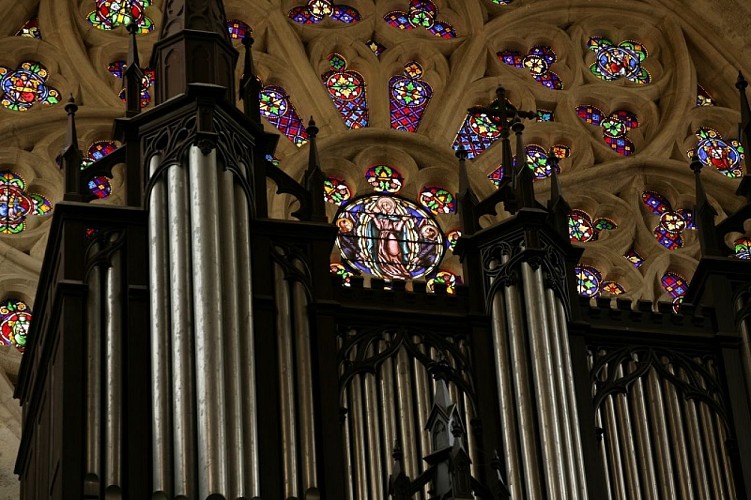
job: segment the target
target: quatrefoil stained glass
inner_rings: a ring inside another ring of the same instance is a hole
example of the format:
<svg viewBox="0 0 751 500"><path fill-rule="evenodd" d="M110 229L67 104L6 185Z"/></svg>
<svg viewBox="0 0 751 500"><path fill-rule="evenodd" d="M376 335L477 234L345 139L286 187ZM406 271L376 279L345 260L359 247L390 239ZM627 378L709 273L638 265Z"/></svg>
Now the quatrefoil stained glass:
<svg viewBox="0 0 751 500"><path fill-rule="evenodd" d="M117 147L116 143L112 141L95 141L88 149L85 156L82 161L82 169L85 169L96 161L101 159L115 151ZM104 176L95 176L88 181L88 188L91 193L101 199L108 197L111 193L111 185L109 179Z"/></svg>
<svg viewBox="0 0 751 500"><path fill-rule="evenodd" d="M226 22L227 28L231 39L237 39L242 40L248 36L252 34L252 30L250 26L246 23L238 19L231 19Z"/></svg>
<svg viewBox="0 0 751 500"><path fill-rule="evenodd" d="M31 215L46 215L52 211L52 205L48 199L39 194L26 192L26 182L16 173L9 171L2 171L0 175L0 233L9 234L17 234L25 229L27 217Z"/></svg>
<svg viewBox="0 0 751 500"><path fill-rule="evenodd" d="M23 352L27 343L27 336L32 316L29 307L22 301L14 299L6 299L0 305L0 345L10 345L16 347L19 351Z"/></svg>
<svg viewBox="0 0 751 500"><path fill-rule="evenodd" d="M596 61L590 67L591 73L601 79L610 81L622 78L640 84L648 84L651 79L650 73L641 65L648 55L648 51L639 41L627 40L616 45L608 39L601 37L593 37L588 40L587 47L596 54Z"/></svg>
<svg viewBox="0 0 751 500"><path fill-rule="evenodd" d="M614 151L622 155L627 156L636 153L634 145L626 136L630 130L639 126L636 115L624 110L619 110L612 113L606 117L597 107L589 105L581 105L576 108L576 112L580 119L589 124L602 127L603 139Z"/></svg>
<svg viewBox="0 0 751 500"><path fill-rule="evenodd" d="M329 177L324 182L324 199L325 201L333 204L340 205L348 201L351 197L351 192L344 180L333 177Z"/></svg>
<svg viewBox="0 0 751 500"><path fill-rule="evenodd" d="M347 24L358 23L361 19L361 14L354 8L347 5L338 5L326 0L309 0L306 5L295 7L289 11L288 17L297 23L306 25L320 23L327 17L333 20Z"/></svg>
<svg viewBox="0 0 751 500"><path fill-rule="evenodd" d="M616 223L607 218L599 218L593 221L589 214L583 210L575 209L570 212L568 224L569 230L569 237L572 242L582 242L596 241L599 237L600 233L605 230L613 230L617 228Z"/></svg>
<svg viewBox="0 0 751 500"><path fill-rule="evenodd" d="M395 169L387 165L376 165L371 167L366 171L365 176L368 183L373 187L375 191L385 193L396 193L402 188L403 182L403 176Z"/></svg>
<svg viewBox="0 0 751 500"><path fill-rule="evenodd" d="M427 30L435 36L448 39L456 38L456 30L447 22L438 20L438 8L431 0L410 0L407 12L399 10L390 12L384 16L384 20L391 26L404 30L410 30L416 28L422 28Z"/></svg>
<svg viewBox="0 0 751 500"><path fill-rule="evenodd" d="M666 272L661 278L661 285L666 290L673 300L672 302L673 306L673 312L677 314L679 311L680 306L687 291L690 283L677 273L671 272Z"/></svg>
<svg viewBox="0 0 751 500"><path fill-rule="evenodd" d="M536 46L531 48L527 54L523 56L518 51L508 50L504 50L497 53L498 58L505 64L518 68L526 68L534 79L547 88L555 90L560 90L564 87L557 74L550 70L550 66L557 61L557 57L554 51L548 46Z"/></svg>
<svg viewBox="0 0 751 500"><path fill-rule="evenodd" d="M680 248L684 245L682 234L686 229L696 229L694 222L693 211L689 209L680 209L674 210L668 200L662 195L654 191L644 191L641 197L643 203L649 210L652 213L659 216L659 222L652 232L661 245L670 250L674 250Z"/></svg>
<svg viewBox="0 0 751 500"><path fill-rule="evenodd" d="M143 75L140 94L140 107L143 108L147 106L151 103L151 88L155 82L155 74L154 70L147 68L142 68ZM123 60L118 60L109 64L108 71L115 77L119 79L123 79L127 66L126 62ZM127 93L125 88L120 90L118 95L123 102L126 102L127 98Z"/></svg>
<svg viewBox="0 0 751 500"><path fill-rule="evenodd" d="M695 132L698 141L696 149L687 151L689 158L693 158L695 154L704 165L716 168L722 174L732 178L743 177L743 172L741 166L741 162L745 156L745 152L740 142L736 140L729 141L725 141L722 137L719 132L711 128L703 127Z"/></svg>
<svg viewBox="0 0 751 500"><path fill-rule="evenodd" d="M47 69L39 62L26 61L20 64L18 68L14 70L0 66L0 88L2 95L0 102L5 108L16 111L25 111L31 108L37 103L48 105L58 104L60 97L60 93L46 83L49 74Z"/></svg>
<svg viewBox="0 0 751 500"><path fill-rule="evenodd" d="M88 21L95 27L102 30L111 30L119 26L126 26L134 22L138 27L138 33L144 34L154 30L154 23L149 17L145 16L145 9L151 6L153 0L95 0L96 9L87 16Z"/></svg>
<svg viewBox="0 0 751 500"><path fill-rule="evenodd" d="M450 192L443 188L438 186L424 187L419 196L420 203L434 214L446 214L456 212L456 204L453 196Z"/></svg>

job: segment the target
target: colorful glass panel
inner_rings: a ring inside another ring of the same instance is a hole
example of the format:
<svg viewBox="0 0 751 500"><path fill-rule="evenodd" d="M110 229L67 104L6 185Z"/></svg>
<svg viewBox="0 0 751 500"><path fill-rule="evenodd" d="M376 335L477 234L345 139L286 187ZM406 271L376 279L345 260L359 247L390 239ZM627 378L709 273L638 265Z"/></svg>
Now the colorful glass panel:
<svg viewBox="0 0 751 500"><path fill-rule="evenodd" d="M580 119L589 124L602 127L603 137L604 142L610 146L616 153L626 156L636 153L634 145L626 136L631 129L638 127L638 121L636 115L627 111L621 110L616 111L605 117L599 109L590 105L581 105L576 107L576 112Z"/></svg>
<svg viewBox="0 0 751 500"><path fill-rule="evenodd" d="M744 237L739 239L735 240L734 245L734 257L744 260L751 260L751 238Z"/></svg>
<svg viewBox="0 0 751 500"><path fill-rule="evenodd" d="M343 265L339 263L330 263L330 272L341 277L343 286L351 286L351 278L354 274L353 272Z"/></svg>
<svg viewBox="0 0 751 500"><path fill-rule="evenodd" d="M701 85L697 84L697 95L696 106L713 106L715 105L714 101L711 96Z"/></svg>
<svg viewBox="0 0 751 500"><path fill-rule="evenodd" d="M500 130L490 119L486 114L480 113L471 114L470 112L459 130L452 146L455 150L462 148L466 151L468 159L473 159L480 155L486 149L492 145L500 136Z"/></svg>
<svg viewBox="0 0 751 500"><path fill-rule="evenodd" d="M630 261L635 268L639 268L645 261L643 257L636 252L634 248L630 248L624 255L625 258Z"/></svg>
<svg viewBox="0 0 751 500"><path fill-rule="evenodd" d="M381 195L372 195L357 199L342 207L337 214L336 223L339 230L337 241L342 257L343 263L380 278L401 279L421 278L433 272L441 261L445 251L444 235L430 213L410 202L393 196Z"/></svg>
<svg viewBox="0 0 751 500"><path fill-rule="evenodd" d="M642 201L652 214L659 216L659 224L654 228L653 233L656 239L666 248L670 250L674 250L683 246L683 241L682 232L688 229L696 229L694 221L693 212L688 209L680 209L674 210L669 202L665 197L658 193L653 191L644 191L641 196Z"/></svg>
<svg viewBox="0 0 751 500"><path fill-rule="evenodd" d="M230 38L242 40L248 36L252 34L252 28L246 23L240 20L236 19L231 19L226 22L227 27L230 37Z"/></svg>
<svg viewBox="0 0 751 500"><path fill-rule="evenodd" d="M673 272L666 272L661 279L661 285L673 299L673 309L675 313L678 313L679 307L683 298L688 290L689 282L679 275Z"/></svg>
<svg viewBox="0 0 751 500"><path fill-rule="evenodd" d="M600 294L600 285L602 278L601 273L594 267L586 265L577 265L575 268L575 274L577 278L577 290L580 295L585 297L594 298L598 297Z"/></svg>
<svg viewBox="0 0 751 500"><path fill-rule="evenodd" d="M300 147L307 142L308 136L303 123L290 101L289 97L281 87L273 86L264 86L260 92L260 111L263 116L284 135L297 146Z"/></svg>
<svg viewBox="0 0 751 500"><path fill-rule="evenodd" d="M42 38L40 29L39 28L39 23L37 18L32 18L28 20L16 34L16 36L26 37L40 39Z"/></svg>
<svg viewBox="0 0 751 500"><path fill-rule="evenodd" d="M403 176L395 169L387 165L376 165L371 167L366 171L365 176L368 183L373 187L375 191L385 193L396 193L402 188L403 182Z"/></svg>
<svg viewBox="0 0 751 500"><path fill-rule="evenodd" d="M599 78L608 81L624 78L632 82L640 84L648 84L651 79L650 73L642 67L642 63L648 55L647 49L639 41L627 40L616 45L611 41L601 37L591 37L588 42L588 48L596 53L596 62L590 66L590 71Z"/></svg>
<svg viewBox="0 0 751 500"><path fill-rule="evenodd" d="M327 0L311 0L305 5L295 7L289 11L288 17L299 24L317 24L324 20L325 17L329 17L333 20L347 24L353 24L358 22L362 19L359 11L352 7L347 5L337 5Z"/></svg>
<svg viewBox="0 0 751 500"><path fill-rule="evenodd" d="M27 337L32 317L30 309L24 302L13 299L7 299L0 304L0 345L11 345L23 352L27 344Z"/></svg>
<svg viewBox="0 0 751 500"><path fill-rule="evenodd" d="M497 57L505 64L520 68L526 68L530 73L532 77L542 85L553 90L561 90L563 85L558 75L551 70L550 66L557 61L557 56L550 46L533 46L525 57L515 51L505 50L497 53Z"/></svg>
<svg viewBox="0 0 751 500"><path fill-rule="evenodd" d="M403 75L394 76L389 82L390 94L390 115L392 128L409 132L415 132L432 95L432 88L428 83L421 80L423 72L422 68L416 61L410 61L405 67Z"/></svg>
<svg viewBox="0 0 751 500"><path fill-rule="evenodd" d="M426 285L426 289L428 293L435 293L435 284L446 285L446 292L451 295L456 294L455 289L458 284L461 284L461 279L457 276L449 271L441 270L435 274L435 276L428 279Z"/></svg>
<svg viewBox="0 0 751 500"><path fill-rule="evenodd" d="M143 108L147 106L151 103L151 88L155 82L155 74L154 70L147 68L142 68L143 75L140 94L140 107ZM115 78L123 79L127 66L124 60L119 60L113 62L108 65L108 70ZM126 89L124 87L119 93L119 97L123 102L127 101Z"/></svg>
<svg viewBox="0 0 751 500"><path fill-rule="evenodd" d="M18 234L26 228L25 220L30 215L46 215L52 211L52 203L41 195L33 193L25 193L26 183L20 176L10 171L2 171L0 175L0 233L9 234Z"/></svg>
<svg viewBox="0 0 751 500"><path fill-rule="evenodd" d="M604 281L600 287L601 293L608 294L612 296L615 295L620 295L626 292L625 291L624 287L618 283L614 281Z"/></svg>
<svg viewBox="0 0 751 500"><path fill-rule="evenodd" d="M743 172L741 166L741 162L745 157L745 151L739 141L735 140L729 142L725 141L719 133L712 128L702 127L695 134L698 140L696 148L687 152L689 158L693 158L697 154L699 159L704 165L715 168L721 173L729 177L734 178L743 177Z"/></svg>
<svg viewBox="0 0 751 500"><path fill-rule="evenodd" d="M422 205L430 210L434 214L445 214L455 212L456 206L453 195L443 188L436 186L425 187L419 196L419 201Z"/></svg>
<svg viewBox="0 0 751 500"><path fill-rule="evenodd" d="M20 64L18 68L14 70L0 66L0 89L2 93L2 98L0 102L5 108L16 111L25 111L29 109L36 103L47 105L57 104L60 99L59 91L47 85L48 70L39 62L26 61Z"/></svg>
<svg viewBox="0 0 751 500"><path fill-rule="evenodd" d="M447 233L446 237L449 248L454 251L457 243L462 234L460 230L454 230Z"/></svg>
<svg viewBox="0 0 751 500"><path fill-rule="evenodd" d="M386 47L377 41L373 38L364 43L372 50L374 54L378 57L386 50Z"/></svg>
<svg viewBox="0 0 751 500"><path fill-rule="evenodd" d="M537 115L536 120L538 122L554 122L554 112L549 110L541 109L536 110Z"/></svg>
<svg viewBox="0 0 751 500"><path fill-rule="evenodd" d="M569 237L572 242L583 242L594 241L598 239L601 232L605 230L613 230L617 228L617 224L612 220L605 218L601 218L593 221L587 212L577 209L570 211L568 224L569 228Z"/></svg>
<svg viewBox="0 0 751 500"><path fill-rule="evenodd" d="M496 169L487 176L496 187L500 187L503 181L504 177L504 171L503 164Z"/></svg>
<svg viewBox="0 0 751 500"><path fill-rule="evenodd" d="M437 20L438 14L438 8L431 0L410 0L408 10L406 11L393 11L388 13L384 16L384 20L393 27L404 30L410 30L416 28L424 28L437 37L448 39L456 38L456 31L449 23Z"/></svg>
<svg viewBox="0 0 751 500"><path fill-rule="evenodd" d="M327 202L338 205L343 204L351 198L351 192L349 188L343 180L334 177L330 177L324 181L324 200Z"/></svg>
<svg viewBox="0 0 751 500"><path fill-rule="evenodd" d="M134 22L138 27L138 33L143 34L150 32L154 29L154 23L149 17L145 16L145 9L151 6L153 0L95 0L96 7L94 11L90 12L87 17L88 21L95 27L102 30L111 30L119 26L126 26Z"/></svg>
<svg viewBox="0 0 751 500"><path fill-rule="evenodd" d="M512 0L491 0L491 3L498 5L508 5L512 3L514 1Z"/></svg>
<svg viewBox="0 0 751 500"><path fill-rule="evenodd" d="M82 170L87 168L96 161L114 152L117 148L117 144L112 141L97 141L90 146L82 160ZM87 184L89 191L97 197L101 199L108 197L111 193L112 188L109 179L104 176L97 176L90 179Z"/></svg>
<svg viewBox="0 0 751 500"><path fill-rule="evenodd" d="M368 113L364 80L361 74L352 70L347 70L347 60L339 54L333 52L329 57L329 63L332 70L322 75L322 80L328 91L330 97L343 119L347 127L351 129L363 128L368 126Z"/></svg>

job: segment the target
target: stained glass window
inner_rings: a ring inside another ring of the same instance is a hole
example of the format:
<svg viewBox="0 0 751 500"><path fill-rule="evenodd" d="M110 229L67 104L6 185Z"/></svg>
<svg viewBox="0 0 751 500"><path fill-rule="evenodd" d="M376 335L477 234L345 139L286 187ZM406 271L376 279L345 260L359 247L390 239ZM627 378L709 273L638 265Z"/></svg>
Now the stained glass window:
<svg viewBox="0 0 751 500"><path fill-rule="evenodd" d="M365 176L368 183L373 187L375 191L385 193L396 193L402 188L403 182L403 176L395 169L387 165L376 165L371 167L366 171Z"/></svg>
<svg viewBox="0 0 751 500"><path fill-rule="evenodd" d="M617 228L616 223L609 219L605 218L600 218L593 221L587 212L577 209L570 211L568 224L569 228L569 234L571 242L583 242L594 241L598 239L600 233L604 230L612 230Z"/></svg>
<svg viewBox="0 0 751 500"><path fill-rule="evenodd" d="M117 149L116 143L112 141L96 141L88 149L82 163L82 169L86 168L96 161L108 155ZM108 197L111 193L111 185L108 178L104 176L97 176L90 179L88 183L88 189L96 196L101 199Z"/></svg>
<svg viewBox="0 0 751 500"><path fill-rule="evenodd" d="M435 36L448 39L456 37L455 29L447 22L437 20L438 16L438 8L431 0L410 0L408 10L406 11L394 11L390 12L384 16L384 20L393 27L405 30L410 30L416 28L422 28L426 29Z"/></svg>
<svg viewBox="0 0 751 500"><path fill-rule="evenodd" d="M349 188L343 180L334 177L330 177L324 181L324 197L325 201L333 204L340 205L351 199L351 192Z"/></svg>
<svg viewBox="0 0 751 500"><path fill-rule="evenodd" d="M537 115L536 120L538 122L550 122L554 121L554 112L549 110L543 109L537 109L536 111Z"/></svg>
<svg viewBox="0 0 751 500"><path fill-rule="evenodd" d="M698 142L695 150L689 150L687 153L690 159L697 153L699 159L704 165L716 168L721 173L732 178L743 177L741 162L745 156L745 152L740 142L736 140L726 142L718 132L711 128L703 127L695 132Z"/></svg>
<svg viewBox="0 0 751 500"><path fill-rule="evenodd" d="M445 251L445 240L439 226L428 212L414 204L401 198L385 195L371 195L351 201L337 212L336 223L339 230L337 241L342 257L343 263L380 278L401 279L419 278L428 275L434 271L440 262Z"/></svg>
<svg viewBox="0 0 751 500"><path fill-rule="evenodd" d="M751 238L744 237L739 239L735 240L734 245L734 254L733 256L739 259L746 260L751 259Z"/></svg>
<svg viewBox="0 0 751 500"><path fill-rule="evenodd" d="M154 70L147 68L142 68L143 75L140 94L140 106L143 108L149 105L151 101L151 88L155 82L155 74ZM127 65L123 59L109 63L108 70L114 77L121 79L123 78L127 67ZM124 87L119 93L120 98L123 102L127 101L126 89Z"/></svg>
<svg viewBox="0 0 751 500"><path fill-rule="evenodd" d="M403 74L395 76L389 81L390 95L390 107L391 127L398 130L413 132L417 130L424 111L428 104L432 95L432 87L426 82L422 81L423 70L419 63L412 61L405 65Z"/></svg>
<svg viewBox="0 0 751 500"><path fill-rule="evenodd" d="M606 281L601 283L600 289L602 293L612 295L620 295L626 292L622 285L615 281Z"/></svg>
<svg viewBox="0 0 751 500"><path fill-rule="evenodd" d="M639 268L644 262L645 260L633 247L628 250L624 256L626 259L630 261L635 268Z"/></svg>
<svg viewBox="0 0 751 500"><path fill-rule="evenodd" d="M446 290L448 294L456 294L455 289L457 285L461 284L461 279L456 275L448 271L443 270L436 272L435 276L428 279L426 285L426 290L430 293L435 293L435 284L441 284L447 286Z"/></svg>
<svg viewBox="0 0 751 500"><path fill-rule="evenodd" d="M26 37L40 39L42 38L41 33L39 27L38 18L32 18L28 20L16 34L16 36Z"/></svg>
<svg viewBox="0 0 751 500"><path fill-rule="evenodd" d="M714 106L715 104L711 96L701 85L697 84L697 95L696 106Z"/></svg>
<svg viewBox="0 0 751 500"><path fill-rule="evenodd" d="M425 186L419 196L419 200L422 205L430 210L433 214L452 213L456 211L456 206L453 195L443 188L436 186L426 187Z"/></svg>
<svg viewBox="0 0 751 500"><path fill-rule="evenodd" d="M491 0L491 3L498 5L508 5L512 3L514 1L512 0Z"/></svg>
<svg viewBox="0 0 751 500"><path fill-rule="evenodd" d="M0 175L0 233L9 234L18 234L26 228L25 220L29 215L46 215L52 211L52 203L40 194L25 192L26 182L18 175L10 171L2 171Z"/></svg>
<svg viewBox="0 0 751 500"><path fill-rule="evenodd" d="M295 7L289 11L288 17L299 24L318 24L327 17L346 24L358 23L361 19L360 13L352 7L347 5L337 5L327 0L309 0L306 5Z"/></svg>
<svg viewBox="0 0 751 500"><path fill-rule="evenodd" d="M386 47L377 41L376 42L375 38L372 38L365 42L368 47L372 50L374 54L378 57L386 50Z"/></svg>
<svg viewBox="0 0 751 500"><path fill-rule="evenodd" d="M460 230L454 230L449 232L446 235L448 245L452 252L455 250L457 241L458 241L462 234Z"/></svg>
<svg viewBox="0 0 751 500"><path fill-rule="evenodd" d="M576 108L577 114L582 120L590 125L601 126L603 131L603 139L613 150L622 155L627 156L635 153L635 149L634 145L626 136L629 130L638 127L638 121L636 115L624 110L618 110L605 117L603 113L596 107L589 105L581 105Z"/></svg>
<svg viewBox="0 0 751 500"><path fill-rule="evenodd" d="M343 286L351 286L351 277L355 274L342 264L338 263L330 263L330 272L341 277Z"/></svg>
<svg viewBox="0 0 751 500"><path fill-rule="evenodd" d="M47 84L48 70L39 62L26 61L22 63L14 70L0 66L0 90L2 90L2 98L0 102L5 108L16 111L25 111L29 109L36 103L47 105L57 104L61 98L58 91Z"/></svg>
<svg viewBox="0 0 751 500"><path fill-rule="evenodd" d="M250 26L246 23L240 20L236 19L231 19L226 22L230 38L235 39L239 39L241 40L252 34L252 30Z"/></svg>
<svg viewBox="0 0 751 500"><path fill-rule="evenodd" d="M632 40L623 41L617 45L603 37L591 37L586 46L596 54L596 62L590 66L590 72L601 79L610 81L624 78L632 82L643 84L649 83L652 75L640 64L648 57L648 51L640 42Z"/></svg>
<svg viewBox="0 0 751 500"><path fill-rule="evenodd" d="M289 97L281 87L273 86L264 86L260 92L260 110L262 115L274 126L291 141L299 148L307 142L308 136L303 123L290 101Z"/></svg>
<svg viewBox="0 0 751 500"><path fill-rule="evenodd" d="M30 309L24 302L14 299L6 299L0 305L0 345L11 345L16 347L19 351L23 352L27 343L27 336L32 317Z"/></svg>
<svg viewBox="0 0 751 500"><path fill-rule="evenodd" d="M452 146L456 150L462 148L466 151L468 159L473 159L480 155L486 149L492 145L500 136L500 131L496 124L485 114L481 113L469 113L466 118L458 133Z"/></svg>
<svg viewBox="0 0 751 500"><path fill-rule="evenodd" d="M90 23L95 27L102 30L111 30L119 26L125 26L135 22L139 29L137 32L142 34L150 32L154 29L154 24L152 20L145 16L145 9L151 6L153 0L95 0L96 9L88 14L87 18Z"/></svg>
<svg viewBox="0 0 751 500"><path fill-rule="evenodd" d="M658 193L653 191L645 191L641 196L643 204L654 214L659 216L659 224L654 228L653 233L656 239L666 248L670 250L674 250L683 246L683 241L682 234L685 229L695 229L694 219L692 210L684 209L673 210L671 204L665 197Z"/></svg>
<svg viewBox="0 0 751 500"><path fill-rule="evenodd" d="M673 299L673 310L676 315L679 311L679 308L684 296L688 290L689 283L681 276L672 272L666 272L661 279L661 283L663 287Z"/></svg>
<svg viewBox="0 0 751 500"><path fill-rule="evenodd" d="M550 66L557 61L557 56L550 46L535 46L530 49L527 55L523 56L518 51L506 50L497 53L498 58L505 64L519 68L524 68L528 70L533 78L542 85L550 89L557 90L561 90L563 86L561 81L557 74L550 70Z"/></svg>
<svg viewBox="0 0 751 500"><path fill-rule="evenodd" d="M551 152L547 152L543 147L535 144L531 144L525 147L527 164L534 172L536 180L548 177L552 174L549 158L551 153L558 159L563 159L570 156L570 148L563 145L555 145L551 148ZM560 167L556 166L558 172L560 172Z"/></svg>
<svg viewBox="0 0 751 500"><path fill-rule="evenodd" d="M575 274L577 278L577 290L580 295L585 297L594 298L598 297L600 294L600 286L602 279L601 273L594 267L586 265L577 265L575 268Z"/></svg>
<svg viewBox="0 0 751 500"><path fill-rule="evenodd" d="M500 187L503 181L504 177L504 170L503 165L501 165L490 173L488 177L493 184L497 187Z"/></svg>
<svg viewBox="0 0 751 500"><path fill-rule="evenodd" d="M341 115L347 127L351 129L363 128L368 126L368 112L366 100L366 90L363 76L358 72L351 70L347 70L347 60L339 54L333 52L329 57L330 71L322 75L322 80L327 89L331 99Z"/></svg>

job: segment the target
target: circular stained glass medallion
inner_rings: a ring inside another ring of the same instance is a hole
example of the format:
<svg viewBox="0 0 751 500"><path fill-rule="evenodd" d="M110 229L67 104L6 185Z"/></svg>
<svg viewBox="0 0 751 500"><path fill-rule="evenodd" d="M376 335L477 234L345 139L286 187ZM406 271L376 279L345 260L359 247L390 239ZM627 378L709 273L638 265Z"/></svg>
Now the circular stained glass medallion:
<svg viewBox="0 0 751 500"><path fill-rule="evenodd" d="M382 195L371 195L354 200L339 210L336 220L339 231L337 242L342 255L342 259L361 271L380 278L399 279L409 279L420 278L433 272L440 263L446 248L444 236L435 220L427 211L413 203L399 197Z"/></svg>

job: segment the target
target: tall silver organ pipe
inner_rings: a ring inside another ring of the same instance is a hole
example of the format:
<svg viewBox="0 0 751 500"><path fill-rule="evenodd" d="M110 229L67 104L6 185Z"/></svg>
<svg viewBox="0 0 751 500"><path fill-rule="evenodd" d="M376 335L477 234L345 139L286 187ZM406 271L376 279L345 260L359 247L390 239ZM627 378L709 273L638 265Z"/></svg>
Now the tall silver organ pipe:
<svg viewBox="0 0 751 500"><path fill-rule="evenodd" d="M105 490L107 498L120 498L122 494L122 475L123 409L122 350L123 336L122 291L122 258L121 249L117 248L112 254L109 267L105 271L105 305L104 309L105 321L104 341L105 371L105 393L104 471ZM112 234L110 238L109 244L115 244L119 234Z"/></svg>
<svg viewBox="0 0 751 500"><path fill-rule="evenodd" d="M101 266L95 265L90 269L87 279L88 290L87 301L87 354L86 377L86 441L84 483L84 495L98 495L101 476L101 416L102 358L101 354L102 308L102 273ZM96 255L100 249L99 243L95 239L89 247L90 256Z"/></svg>

